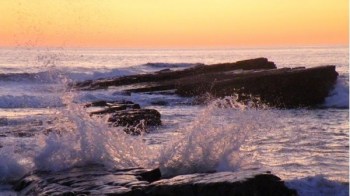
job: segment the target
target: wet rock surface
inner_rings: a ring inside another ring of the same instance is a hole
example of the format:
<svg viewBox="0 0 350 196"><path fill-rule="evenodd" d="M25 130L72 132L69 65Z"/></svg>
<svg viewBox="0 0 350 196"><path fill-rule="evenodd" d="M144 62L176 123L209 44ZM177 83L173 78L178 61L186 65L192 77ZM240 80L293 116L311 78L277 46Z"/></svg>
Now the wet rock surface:
<svg viewBox="0 0 350 196"><path fill-rule="evenodd" d="M129 94L132 93L159 93L172 91L176 95L187 97L198 97L209 94L215 97L221 97L234 95L238 95L238 101L258 101L270 106L284 108L310 107L322 104L332 89L337 79L338 74L333 65L310 68L299 67L297 68L285 68L277 69L274 63L269 61L265 58L258 58L233 63L229 63L210 65L198 65L194 67L182 70L173 71L169 70L147 74L134 75L115 78L81 82L75 84L75 88L83 90L91 90L110 87L108 86L128 86L122 91Z"/></svg>
<svg viewBox="0 0 350 196"><path fill-rule="evenodd" d="M112 126L119 127L123 127L125 132L130 134L137 135L143 132L148 132L149 130L148 128L152 126L157 126L161 125L161 114L157 110L153 109L145 109L141 108L139 104L136 104L130 101L106 101L100 100L102 101L98 101L86 104L85 107L89 108L90 107L95 107L98 109L91 112L90 111L90 115L109 115L108 121Z"/></svg>
<svg viewBox="0 0 350 196"><path fill-rule="evenodd" d="M296 195L296 192L286 187L283 182L276 176L267 172L255 171L226 172L208 173L201 173L177 176L169 179L161 179L161 174L159 169L149 169L135 168L120 170L108 170L100 166L91 166L71 169L66 171L58 172L38 172L24 177L16 183L13 187L21 195L141 195L236 195Z"/></svg>
<svg viewBox="0 0 350 196"><path fill-rule="evenodd" d="M126 127L124 131L131 134L139 134L144 131L148 133L148 131L147 127L152 126L156 126L161 125L161 116L159 112L157 110L153 109L138 109L134 110L131 110L114 112L112 116L107 120L112 123L113 126L119 126Z"/></svg>

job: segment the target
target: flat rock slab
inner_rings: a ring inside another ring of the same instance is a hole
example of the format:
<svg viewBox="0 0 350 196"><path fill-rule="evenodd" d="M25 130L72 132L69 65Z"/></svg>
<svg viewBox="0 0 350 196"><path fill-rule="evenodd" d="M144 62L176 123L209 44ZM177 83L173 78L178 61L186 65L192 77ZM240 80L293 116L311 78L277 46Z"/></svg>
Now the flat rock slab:
<svg viewBox="0 0 350 196"><path fill-rule="evenodd" d="M202 100L203 95L209 94L215 97L221 97L237 95L240 101L244 103L253 101L258 104L263 103L269 106L283 108L314 107L322 104L333 88L338 76L334 65L321 66L310 68L301 67L295 68L287 68L277 69L274 63L265 58L256 58L232 63L228 63L209 65L198 65L194 67L182 70L172 71L165 71L146 74L133 75L108 79L102 79L91 81L80 82L75 84L75 88L82 90L91 90L103 88L107 88L111 86L125 86L123 92L128 94L133 93L153 93L167 91L172 91L179 96L190 97L196 97Z"/></svg>
<svg viewBox="0 0 350 196"><path fill-rule="evenodd" d="M240 172L223 172L204 174L198 174L182 175L169 179L160 180L152 183L146 190L146 193L150 195L163 195L176 196L180 195L197 196L232 195L250 195L254 196L265 195L277 196L290 195L297 195L295 191L290 189L285 186L283 181L278 177L267 172L251 171L242 171Z"/></svg>
<svg viewBox="0 0 350 196"><path fill-rule="evenodd" d="M214 80L208 79L205 76L200 79L192 80L197 82L188 83L180 81L176 87L176 93L182 96L196 96L208 93L214 96L219 97L229 96L235 94L239 96L240 101L251 100L251 96L259 98L260 101L271 106L285 108L290 108L316 106L323 103L325 99L333 88L336 82L338 74L335 70L335 66L319 66L321 67L307 68L302 68L294 69L286 68L271 70L237 73L227 74L231 77L224 76L218 77Z"/></svg>
<svg viewBox="0 0 350 196"><path fill-rule="evenodd" d="M315 106L323 103L336 82L338 74L335 70L335 66L321 66L312 68L298 68L294 69L288 68L265 70L261 70L233 72L223 72L211 74L204 74L191 77L187 77L166 81L159 83L150 83L147 87L129 89L125 91L132 92L152 92L175 89L174 93L178 95L187 97L200 96L209 94L215 97L222 97L234 95L238 95L240 101L244 102L249 101L259 101L263 103L274 107L289 108Z"/></svg>
<svg viewBox="0 0 350 196"><path fill-rule="evenodd" d="M283 182L276 176L267 172L255 171L205 173L203 173L177 176L169 179L160 179L161 175L159 169L150 170L139 168L135 168L120 170L108 170L102 167L95 166L91 167L75 168L70 170L59 172L37 172L31 175L24 177L15 184L14 188L21 195L136 195L140 196L155 195L190 195L258 195L296 195L296 192L286 187Z"/></svg>
<svg viewBox="0 0 350 196"><path fill-rule="evenodd" d="M134 168L122 170L108 170L102 167L96 166L91 167L75 168L70 170L59 172L36 172L35 174L29 175L23 178L14 185L14 190L19 192L20 195L77 195L81 194L90 195L122 195L139 192L151 183L147 179L154 179L156 180L160 178L160 174L159 170L150 170L139 168Z"/></svg>
<svg viewBox="0 0 350 196"><path fill-rule="evenodd" d="M133 75L113 78L109 79L105 79L89 80L72 84L74 88L82 90L91 90L107 88L110 86L116 86L127 85L145 82L158 82L166 80L171 80L180 78L184 77L193 76L200 74L206 74L225 71L242 70L248 70L271 69L275 69L276 65L265 58L259 58L255 59L252 59L234 62L235 63L224 63L209 65L199 65L186 69L174 71L165 71L146 74Z"/></svg>

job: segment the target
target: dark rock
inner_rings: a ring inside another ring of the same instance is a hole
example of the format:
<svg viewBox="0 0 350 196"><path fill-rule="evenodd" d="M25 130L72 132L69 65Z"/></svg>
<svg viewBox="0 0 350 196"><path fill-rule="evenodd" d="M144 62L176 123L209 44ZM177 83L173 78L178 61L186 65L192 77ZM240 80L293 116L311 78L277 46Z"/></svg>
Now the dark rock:
<svg viewBox="0 0 350 196"><path fill-rule="evenodd" d="M301 67L276 69L275 63L269 61L265 58L260 58L230 63L216 64L208 66L203 65L181 70L127 76L111 79L104 79L76 84L77 88L90 90L112 86L116 86L133 84L134 85L123 91L127 93L138 93L171 92L183 96L202 96L208 94L214 97L221 97L233 95L238 95L239 101L246 102L254 102L257 106L261 102L269 106L287 108L316 106L324 102L324 99L328 96L336 81L338 74L335 70L335 66L325 66L310 68Z"/></svg>
<svg viewBox="0 0 350 196"><path fill-rule="evenodd" d="M183 96L187 96L200 95L209 92L212 96L221 97L238 93L240 101L249 100L251 95L259 98L264 103L271 106L291 108L295 107L314 106L322 104L335 84L338 74L335 70L335 66L323 66L306 69L290 69L286 68L282 69L245 73L233 75L231 79L222 80L209 84L201 83L197 89L195 84L184 85L178 88L176 93Z"/></svg>
<svg viewBox="0 0 350 196"><path fill-rule="evenodd" d="M173 71L169 71L154 73L147 74L133 75L121 77L110 79L102 79L91 81L92 80L77 83L73 85L75 88L83 90L92 90L97 89L106 88L110 86L116 86L133 84L147 82L157 82L178 79L183 77L194 76L200 74L206 74L218 72L238 70L247 70L270 69L275 69L276 67L274 63L269 61L265 58L257 58L248 60L238 61L234 63L226 63L216 64L205 66L197 66L186 69Z"/></svg>
<svg viewBox="0 0 350 196"><path fill-rule="evenodd" d="M142 180L152 183L151 182L157 181L161 179L161 172L159 168L155 169L141 173L139 174Z"/></svg>
<svg viewBox="0 0 350 196"><path fill-rule="evenodd" d="M134 105L134 103L133 102L124 100L120 101L110 101L101 100L97 101L86 104L85 105L84 107L102 107L106 106L121 105Z"/></svg>
<svg viewBox="0 0 350 196"><path fill-rule="evenodd" d="M110 118L108 120L113 126L120 127L124 127L124 131L127 133L137 135L143 132L149 132L148 126L156 126L161 125L161 117L160 113L156 110L152 109L141 109L140 105L134 103L130 101L115 101L111 102L101 100L103 101L98 101L90 103L85 105L85 107L100 107L100 109L90 112L90 115L103 115L110 114Z"/></svg>
<svg viewBox="0 0 350 196"><path fill-rule="evenodd" d="M154 101L150 103L153 105L157 105L164 106L168 105L168 102L161 100L157 101Z"/></svg>
<svg viewBox="0 0 350 196"><path fill-rule="evenodd" d="M156 110L152 109L135 109L131 110L119 111L113 113L113 115L107 121L112 122L113 126L119 126L126 127L125 131L128 133L133 134L139 134L144 131L148 132L147 131L147 127L152 126L156 126L161 125L161 117L160 113Z"/></svg>
<svg viewBox="0 0 350 196"><path fill-rule="evenodd" d="M107 106L107 101L101 100L100 101L96 101L91 103L85 104L84 108L85 107L100 107Z"/></svg>
<svg viewBox="0 0 350 196"><path fill-rule="evenodd" d="M140 105L138 104L120 104L116 105L113 105L103 109L95 111L90 113L90 115L97 115L113 113L117 111L125 110L130 109L140 109Z"/></svg>
<svg viewBox="0 0 350 196"><path fill-rule="evenodd" d="M190 77L185 77L175 80L159 83L155 83L151 84L147 87L133 89L129 89L130 92L150 92L164 90L176 89L175 93L181 96L199 96L209 94L215 97L220 97L229 96L237 93L240 101L254 101L258 100L270 106L291 108L294 107L315 106L322 103L333 87L336 81L338 74L335 70L335 66L323 66L321 67L292 69L288 68L256 71L246 71L237 73L233 72L224 72L208 74L203 74Z"/></svg>
<svg viewBox="0 0 350 196"><path fill-rule="evenodd" d="M119 170L109 170L101 166L86 167L76 168L60 172L36 172L21 179L13 186L14 190L18 191L19 195L50 195L54 194L59 195L138 195L142 196L161 195L221 195L281 195L297 195L295 191L287 188L282 180L274 175L266 172L252 171L231 172L203 173L177 176L169 179L160 179L160 169L150 170L139 168L135 168Z"/></svg>
<svg viewBox="0 0 350 196"><path fill-rule="evenodd" d="M257 195L255 196L264 195L278 196L287 195L297 195L296 191L290 189L286 187L281 179L276 176L271 174L251 171L243 171L241 172L224 172L205 174L194 174L177 176L173 178L156 181L146 188L146 193L150 195L166 195L170 196L185 195L193 196L197 195L203 196L208 195L220 195L224 196L231 195Z"/></svg>
<svg viewBox="0 0 350 196"><path fill-rule="evenodd" d="M60 195L77 195L81 194L92 195L106 195L111 194L118 195L122 195L126 194L131 195L136 195L138 189L142 189L150 183L146 181L140 180L136 177L141 175L145 172L149 172L150 170L140 168L121 170L108 170L100 166L92 166L88 167L76 168L60 172L37 172L31 175L25 176L14 185L14 190L18 191L20 195L53 195L51 194Z"/></svg>
<svg viewBox="0 0 350 196"><path fill-rule="evenodd" d="M127 108L126 106L122 105L123 106L119 106L111 107L100 110L92 112L90 112L90 115L95 115L106 114L116 112L114 111L126 110Z"/></svg>
<svg viewBox="0 0 350 196"><path fill-rule="evenodd" d="M168 68L167 69L163 69L156 72L154 73L157 73L168 72L172 70Z"/></svg>

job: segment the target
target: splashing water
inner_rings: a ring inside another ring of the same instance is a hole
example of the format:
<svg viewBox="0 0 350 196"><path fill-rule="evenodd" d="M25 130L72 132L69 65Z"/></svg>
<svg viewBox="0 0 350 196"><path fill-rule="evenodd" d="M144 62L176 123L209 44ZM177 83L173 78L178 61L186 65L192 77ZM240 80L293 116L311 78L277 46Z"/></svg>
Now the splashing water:
<svg viewBox="0 0 350 196"><path fill-rule="evenodd" d="M257 164L253 160L254 155L242 154L241 148L248 136L252 135L254 131L267 129L258 122L264 122L263 119L258 119L265 115L256 115L257 109L243 104L237 101L237 95L216 100L210 104L197 116L196 120L187 127L183 128L184 135L180 138L169 145L161 152L159 160L162 171L165 175L173 175L200 172L216 171L237 170L244 165L244 167L249 167ZM231 122L229 123L221 123L223 122Z"/></svg>
<svg viewBox="0 0 350 196"><path fill-rule="evenodd" d="M326 98L324 105L324 106L328 107L341 108L349 108L349 89L348 78L339 78L334 88L330 94L330 96Z"/></svg>
<svg viewBox="0 0 350 196"><path fill-rule="evenodd" d="M253 164L252 160L253 156L243 155L240 149L247 137L252 134L253 130L264 129L259 123L248 123L253 122L262 122L261 115L254 115L258 110L242 104L237 101L237 96L228 97L214 101L203 109L192 123L180 130L182 137L174 138L173 142L164 144L161 150L152 149L145 144L142 136L137 137L128 135L120 129L108 127L107 118L90 117L82 105L73 102L76 93L69 91L61 91L63 104L67 107L58 108L55 114L55 120L47 121L44 126L49 134L41 134L33 141L31 150L22 153L16 152L16 149L7 149L11 159L5 162L0 162L2 170L1 175L7 182L9 177L17 179L30 171L37 170L56 171L78 166L93 164L101 164L109 168L119 168L142 167L149 168L160 167L164 176L212 171L237 170L243 165L247 167ZM220 122L229 120L230 124L224 124Z"/></svg>
<svg viewBox="0 0 350 196"><path fill-rule="evenodd" d="M73 103L74 96L74 92L66 92L61 100L68 106L58 113L58 118L67 119L63 125L58 124L58 129L62 134L51 132L45 139L46 145L35 161L36 165L41 169L58 170L73 166L89 164L102 164L108 167L115 167L120 168L145 166L145 160L149 160L152 155L147 148L140 137L133 137L126 134L120 129L108 127L106 118L92 118L79 104ZM55 164L54 168L51 167Z"/></svg>
<svg viewBox="0 0 350 196"><path fill-rule="evenodd" d="M121 130L115 127L111 128L107 125L107 118L94 118L88 115L87 111L79 104L73 102L76 93L69 91L60 91L56 93L61 93L62 102L67 107L57 108L54 120L48 119L44 124L45 131L32 140L30 149L20 150L23 146L19 145L15 147L5 147L0 150L7 153L1 153L0 170L1 181L9 181L18 179L26 173L35 170L39 170L56 171L73 167L91 164L101 164L109 168L145 167L149 164L149 160L154 160L153 156L149 149L144 143L141 137L135 137L128 135ZM64 78L63 84L69 83Z"/></svg>

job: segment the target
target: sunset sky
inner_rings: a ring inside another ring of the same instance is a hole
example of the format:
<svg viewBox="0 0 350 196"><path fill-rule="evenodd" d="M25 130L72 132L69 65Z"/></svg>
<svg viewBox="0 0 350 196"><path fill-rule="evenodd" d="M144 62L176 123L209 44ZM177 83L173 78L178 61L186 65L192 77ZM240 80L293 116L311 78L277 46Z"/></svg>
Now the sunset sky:
<svg viewBox="0 0 350 196"><path fill-rule="evenodd" d="M297 46L348 45L348 0L0 0L0 46L23 46L86 47L145 48L200 47L252 47Z"/></svg>

